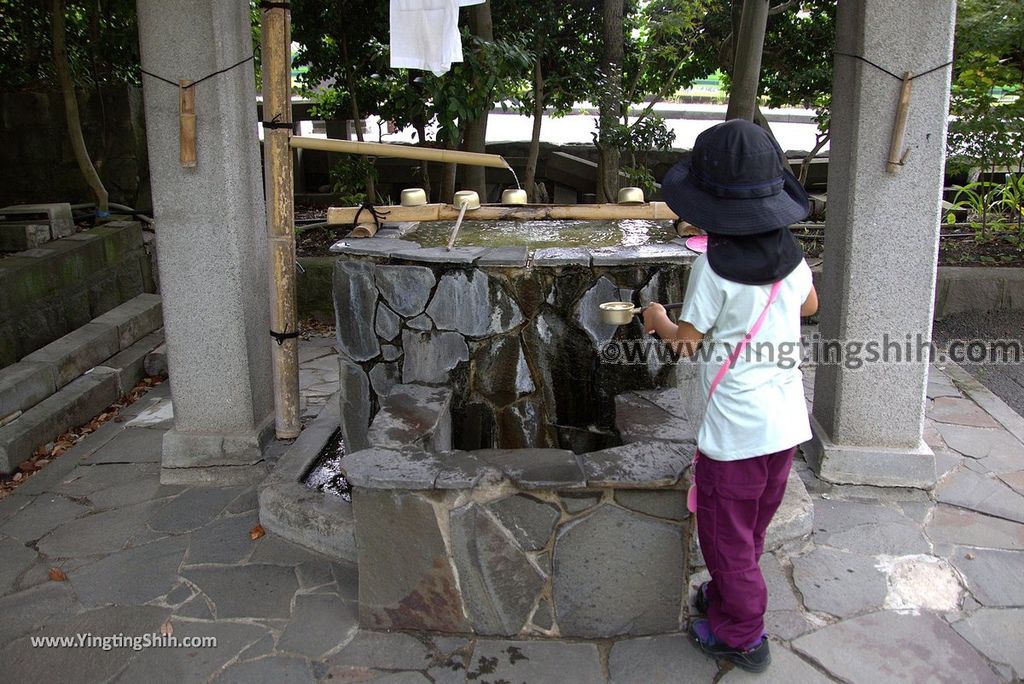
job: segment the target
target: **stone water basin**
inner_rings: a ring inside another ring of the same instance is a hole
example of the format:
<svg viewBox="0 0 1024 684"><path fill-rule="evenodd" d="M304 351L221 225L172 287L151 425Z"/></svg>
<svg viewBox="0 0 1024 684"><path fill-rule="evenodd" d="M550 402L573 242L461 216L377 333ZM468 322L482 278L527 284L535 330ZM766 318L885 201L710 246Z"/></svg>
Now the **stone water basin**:
<svg viewBox="0 0 1024 684"><path fill-rule="evenodd" d="M338 255L333 280L340 371L340 421L347 452L340 465L350 484L360 579L361 624L367 628L510 635L601 637L678 631L685 613L685 563L689 540L685 509L685 473L693 452L693 433L675 389L675 365L653 349L639 322L615 327L602 323L597 305L605 301L681 301L693 253L672 235L653 236L654 226L635 244L609 246L607 234L637 235L636 225L573 228L578 236L595 235L595 245L555 247L521 238L496 240L494 231L470 231L452 252L432 245L448 228L407 224L382 229L372 238L342 240L331 248ZM537 236L553 227L520 224L522 235ZM626 361L608 350L628 348L642 350Z"/></svg>

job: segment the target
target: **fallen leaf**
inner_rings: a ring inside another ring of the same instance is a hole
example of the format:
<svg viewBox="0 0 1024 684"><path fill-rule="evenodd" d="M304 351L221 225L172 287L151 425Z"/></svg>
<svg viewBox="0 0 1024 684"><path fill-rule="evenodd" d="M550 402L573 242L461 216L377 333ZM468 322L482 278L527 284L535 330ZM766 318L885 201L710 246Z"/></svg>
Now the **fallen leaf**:
<svg viewBox="0 0 1024 684"><path fill-rule="evenodd" d="M265 529L259 524L250 530L250 538L254 541L259 539L265 535Z"/></svg>
<svg viewBox="0 0 1024 684"><path fill-rule="evenodd" d="M976 556L972 553L966 553L965 555L965 559L968 560L973 560L975 557Z"/></svg>
<svg viewBox="0 0 1024 684"><path fill-rule="evenodd" d="M173 626L169 618L162 624L160 628L160 632L162 636L169 637L173 635Z"/></svg>
<svg viewBox="0 0 1024 684"><path fill-rule="evenodd" d="M66 581L67 577L63 570L57 567L51 567L48 572L48 576L50 581L61 582Z"/></svg>
<svg viewBox="0 0 1024 684"><path fill-rule="evenodd" d="M16 482L21 480L22 478L23 480L24 473L22 472L16 472L13 477L12 480Z"/></svg>

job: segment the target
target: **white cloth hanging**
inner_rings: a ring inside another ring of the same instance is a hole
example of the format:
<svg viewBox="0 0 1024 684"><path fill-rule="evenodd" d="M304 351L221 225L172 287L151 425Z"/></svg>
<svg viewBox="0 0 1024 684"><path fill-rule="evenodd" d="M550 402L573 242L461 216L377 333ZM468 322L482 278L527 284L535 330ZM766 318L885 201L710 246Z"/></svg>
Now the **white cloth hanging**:
<svg viewBox="0 0 1024 684"><path fill-rule="evenodd" d="M459 7L482 4L485 0L390 0L390 63L392 68L410 68L430 71L439 77L450 70L451 63L463 61L461 38L458 26Z"/></svg>

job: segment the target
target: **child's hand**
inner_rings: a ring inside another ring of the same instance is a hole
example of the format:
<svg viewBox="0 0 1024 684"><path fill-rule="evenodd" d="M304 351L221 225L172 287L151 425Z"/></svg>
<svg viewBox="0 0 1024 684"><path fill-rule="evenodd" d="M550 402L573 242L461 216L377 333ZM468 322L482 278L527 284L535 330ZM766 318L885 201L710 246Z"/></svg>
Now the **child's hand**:
<svg viewBox="0 0 1024 684"><path fill-rule="evenodd" d="M658 322L667 316L666 309L659 303L653 302L643 309L643 323L645 331L649 334L654 334Z"/></svg>

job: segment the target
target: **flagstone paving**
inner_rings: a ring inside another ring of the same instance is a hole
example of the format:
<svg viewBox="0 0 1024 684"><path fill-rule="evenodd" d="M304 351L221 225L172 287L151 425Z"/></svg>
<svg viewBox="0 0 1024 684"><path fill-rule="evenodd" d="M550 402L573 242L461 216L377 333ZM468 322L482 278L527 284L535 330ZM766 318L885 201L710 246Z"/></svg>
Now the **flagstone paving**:
<svg viewBox="0 0 1024 684"><path fill-rule="evenodd" d="M365 631L359 628L355 565L334 560L268 535L253 540L249 532L258 522L254 487L194 488L160 486L158 462L161 433L170 426L169 391L164 383L32 478L0 503L0 681L179 682L573 683L744 682L755 678L705 659L682 634L594 642L495 639ZM964 389L938 369L932 369L926 437L938 453L936 493L832 485L818 480L801 460L794 465L814 502L815 522L810 539L791 542L760 560L770 592L766 623L772 635L773 665L764 681L808 682L1020 681L1024 665L1024 446L990 409L995 397ZM204 649L32 648L33 636L140 635L164 632L181 637L217 637L217 647ZM321 337L301 344L303 388L301 411L304 421L316 416L338 384L332 340ZM61 568L67 581L51 581L50 568ZM274 443L269 457L276 458L284 445Z"/></svg>

